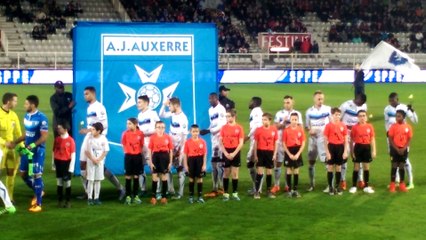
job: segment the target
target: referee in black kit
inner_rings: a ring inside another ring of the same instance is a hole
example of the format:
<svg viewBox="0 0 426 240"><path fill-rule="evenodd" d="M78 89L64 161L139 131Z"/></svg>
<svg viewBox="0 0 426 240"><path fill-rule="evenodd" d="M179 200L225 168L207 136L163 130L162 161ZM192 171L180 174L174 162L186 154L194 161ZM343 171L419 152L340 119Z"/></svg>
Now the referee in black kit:
<svg viewBox="0 0 426 240"><path fill-rule="evenodd" d="M224 106L226 110L235 109L235 103L231 100L228 97L228 96L230 89L225 87L226 86L222 85L219 88L219 100L220 104Z"/></svg>
<svg viewBox="0 0 426 240"><path fill-rule="evenodd" d="M53 114L53 119L52 123L53 123L54 136L56 137L59 135L56 128L57 128L58 123L62 123L66 122L70 128L68 132L70 136L73 136L72 131L72 111L75 105L73 98L72 93L68 92L65 92L64 85L63 81L56 81L54 84L55 92L50 98L50 104Z"/></svg>

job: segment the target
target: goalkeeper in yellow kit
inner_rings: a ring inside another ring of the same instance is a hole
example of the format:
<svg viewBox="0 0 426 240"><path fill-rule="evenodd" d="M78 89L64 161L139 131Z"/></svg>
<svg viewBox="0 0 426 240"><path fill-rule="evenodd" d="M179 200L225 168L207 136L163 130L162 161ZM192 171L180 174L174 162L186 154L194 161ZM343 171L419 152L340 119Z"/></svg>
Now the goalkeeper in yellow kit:
<svg viewBox="0 0 426 240"><path fill-rule="evenodd" d="M22 136L21 125L19 119L17 115L13 110L17 104L17 95L13 93L5 93L2 98L2 105L0 111L0 148L3 152L3 158L1 162L1 168L6 174L6 186L9 196L13 202L13 197L15 177L20 163L20 159L19 154L15 151L16 141L18 138ZM24 147L23 143L19 143L23 145Z"/></svg>

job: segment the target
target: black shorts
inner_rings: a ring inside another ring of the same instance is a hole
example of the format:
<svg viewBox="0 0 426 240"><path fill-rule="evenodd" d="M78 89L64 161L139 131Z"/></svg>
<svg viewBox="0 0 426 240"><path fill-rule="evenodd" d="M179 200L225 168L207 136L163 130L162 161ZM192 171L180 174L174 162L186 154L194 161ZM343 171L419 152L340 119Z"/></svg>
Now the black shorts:
<svg viewBox="0 0 426 240"><path fill-rule="evenodd" d="M343 155L345 147L344 144L330 144L329 142L328 147L328 149L330 153L331 157L331 159L327 161L327 164L330 165L341 165L346 162L346 159L343 159Z"/></svg>
<svg viewBox="0 0 426 240"><path fill-rule="evenodd" d="M71 173L69 172L69 168L71 160L69 160L67 161L54 159L54 162L56 170L56 178L62 179L65 181L71 180Z"/></svg>
<svg viewBox="0 0 426 240"><path fill-rule="evenodd" d="M273 151L267 150L257 150L257 153L258 161L256 165L258 167L264 167L268 169L272 169L274 166L272 158L273 158Z"/></svg>
<svg viewBox="0 0 426 240"><path fill-rule="evenodd" d="M354 147L354 153L355 159L353 159L353 162L358 163L369 163L372 161L371 150L371 145L369 144L355 144Z"/></svg>
<svg viewBox="0 0 426 240"><path fill-rule="evenodd" d="M399 163L405 163L408 157L408 149L406 149L403 155L399 155L396 150L397 149L394 149L391 145L390 149L390 153L392 161L392 162Z"/></svg>
<svg viewBox="0 0 426 240"><path fill-rule="evenodd" d="M302 166L303 166L302 153L297 160L291 160L288 154L284 152L284 165L285 167L294 168L298 168ZM288 147L289 152L294 155L295 154L300 150L300 146L295 146L293 147Z"/></svg>
<svg viewBox="0 0 426 240"><path fill-rule="evenodd" d="M134 154L136 155L130 154L125 154L124 158L125 162L125 175L129 176L133 176L142 174L143 172L143 159L142 154Z"/></svg>
<svg viewBox="0 0 426 240"><path fill-rule="evenodd" d="M204 156L196 156L192 157L188 157L187 162L188 160L188 176L191 178L201 178L202 176L203 157Z"/></svg>
<svg viewBox="0 0 426 240"><path fill-rule="evenodd" d="M170 169L168 169L168 166L170 162L169 156L169 152L154 152L152 155L152 162L154 166L153 171L153 173L162 174L168 173Z"/></svg>
<svg viewBox="0 0 426 240"><path fill-rule="evenodd" d="M233 167L239 167L241 166L241 162L240 151L239 151L232 160L227 159L223 153L222 158L223 160L224 158L224 168L228 168L232 166ZM225 148L228 153L230 153L234 152L236 148Z"/></svg>

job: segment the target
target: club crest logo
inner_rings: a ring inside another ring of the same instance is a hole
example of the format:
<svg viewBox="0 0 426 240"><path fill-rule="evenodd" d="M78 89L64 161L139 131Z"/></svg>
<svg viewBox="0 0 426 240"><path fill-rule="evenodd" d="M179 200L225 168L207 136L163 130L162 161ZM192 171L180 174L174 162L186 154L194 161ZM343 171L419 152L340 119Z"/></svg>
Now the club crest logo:
<svg viewBox="0 0 426 240"><path fill-rule="evenodd" d="M408 59L402 56L395 51L394 50L390 56L389 61L388 59L389 63L390 63L396 66L406 64L408 61Z"/></svg>
<svg viewBox="0 0 426 240"><path fill-rule="evenodd" d="M150 100L149 106L151 109L155 109L160 106L162 101L165 101L165 99L171 98L179 83L178 81L160 90L160 88L156 85L162 69L163 65L159 66L151 72L146 71L137 65L135 64L134 66L140 80L143 85L137 90L125 85L122 83L118 83L124 94L126 98L123 103L118 112L119 113L128 109L136 105L138 96L147 95Z"/></svg>

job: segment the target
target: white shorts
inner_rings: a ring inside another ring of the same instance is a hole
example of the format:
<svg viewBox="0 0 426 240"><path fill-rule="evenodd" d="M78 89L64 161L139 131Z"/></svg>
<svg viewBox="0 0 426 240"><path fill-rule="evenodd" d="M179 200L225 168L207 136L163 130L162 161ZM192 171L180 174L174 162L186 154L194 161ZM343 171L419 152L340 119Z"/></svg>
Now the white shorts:
<svg viewBox="0 0 426 240"><path fill-rule="evenodd" d="M349 150L349 154L348 158L352 156L352 154L350 144L352 143L353 146L355 146L355 144L356 143L352 142L351 135L351 129L348 128L347 130L348 134L347 136L348 140L348 144L349 144L348 148Z"/></svg>
<svg viewBox="0 0 426 240"><path fill-rule="evenodd" d="M170 133L171 139L172 137L173 145L175 148L179 146L180 149L180 146L183 140L182 138L182 134L176 134Z"/></svg>
<svg viewBox="0 0 426 240"><path fill-rule="evenodd" d="M318 157L322 163L326 161L326 155L324 143L325 140L323 135L317 137L315 136L309 136L308 149L308 159L311 160L316 160Z"/></svg>
<svg viewBox="0 0 426 240"><path fill-rule="evenodd" d="M222 158L222 152L220 148L220 135L219 133L215 135L212 134L211 136L212 154L212 158Z"/></svg>
<svg viewBox="0 0 426 240"><path fill-rule="evenodd" d="M183 153L183 149L185 147L181 145L182 143L182 137L178 135L175 135L171 134L173 144L174 148L174 151L182 151Z"/></svg>
<svg viewBox="0 0 426 240"><path fill-rule="evenodd" d="M144 137L143 154L143 165L147 165L146 164L149 159L149 148L148 148L150 140L150 137Z"/></svg>
<svg viewBox="0 0 426 240"><path fill-rule="evenodd" d="M172 163L173 167L177 168L181 166L183 166L183 154L184 146L180 145L182 144L182 135L176 135L170 134L172 138L174 148L173 151L173 158Z"/></svg>
<svg viewBox="0 0 426 240"><path fill-rule="evenodd" d="M284 149L283 145L281 141L278 142L277 157L277 162L282 163L284 162Z"/></svg>
<svg viewBox="0 0 426 240"><path fill-rule="evenodd" d="M80 149L80 162L86 162L87 160L87 156L86 158L85 151L84 146L85 146L88 139L88 135L91 133L87 133L84 137L83 142L81 146L83 146Z"/></svg>
<svg viewBox="0 0 426 240"><path fill-rule="evenodd" d="M101 162L97 164L95 164L91 161L87 161L87 169L86 167L87 180L93 181L98 180L104 180L104 161Z"/></svg>
<svg viewBox="0 0 426 240"><path fill-rule="evenodd" d="M250 144L249 149L247 153L247 163L253 161L254 155L253 157L254 151L254 139L252 136L250 139Z"/></svg>

